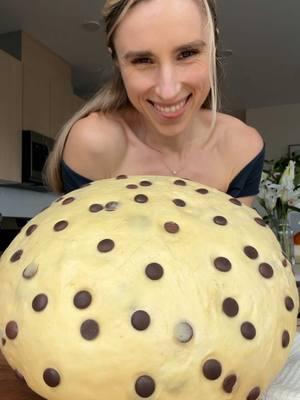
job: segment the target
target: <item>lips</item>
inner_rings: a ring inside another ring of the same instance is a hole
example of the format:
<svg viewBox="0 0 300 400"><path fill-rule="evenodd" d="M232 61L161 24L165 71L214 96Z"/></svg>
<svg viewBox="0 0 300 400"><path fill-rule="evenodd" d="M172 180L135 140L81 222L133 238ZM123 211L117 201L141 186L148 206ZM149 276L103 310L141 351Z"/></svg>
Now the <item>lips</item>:
<svg viewBox="0 0 300 400"><path fill-rule="evenodd" d="M166 105L153 102L149 100L148 101L154 108L155 110L159 112L159 114L165 117L178 117L184 110L185 106L192 95L191 94L187 96L187 97L180 101L176 103Z"/></svg>

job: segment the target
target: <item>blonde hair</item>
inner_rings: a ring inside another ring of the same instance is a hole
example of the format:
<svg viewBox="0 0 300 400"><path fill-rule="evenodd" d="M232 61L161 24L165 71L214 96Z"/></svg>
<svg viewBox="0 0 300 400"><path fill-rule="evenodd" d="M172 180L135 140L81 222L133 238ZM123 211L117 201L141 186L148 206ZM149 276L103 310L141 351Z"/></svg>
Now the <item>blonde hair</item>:
<svg viewBox="0 0 300 400"><path fill-rule="evenodd" d="M58 134L54 148L49 156L44 169L46 184L55 192L63 192L63 185L61 177L61 163L63 152L67 137L71 129L76 122L94 112L100 111L104 113L110 113L126 107L132 107L127 95L119 69L115 68L113 79L108 82L78 111L66 122ZM216 46L218 38L218 32L214 0L197 0L202 8L207 18L209 30L209 76L211 89L209 94L202 107L207 108L212 110L212 114L211 129L213 129L216 119L216 113L220 106L219 98L218 94ZM116 57L113 40L115 31L129 9L141 2L146 0L106 0L102 13L106 28L107 45L111 52L113 58Z"/></svg>

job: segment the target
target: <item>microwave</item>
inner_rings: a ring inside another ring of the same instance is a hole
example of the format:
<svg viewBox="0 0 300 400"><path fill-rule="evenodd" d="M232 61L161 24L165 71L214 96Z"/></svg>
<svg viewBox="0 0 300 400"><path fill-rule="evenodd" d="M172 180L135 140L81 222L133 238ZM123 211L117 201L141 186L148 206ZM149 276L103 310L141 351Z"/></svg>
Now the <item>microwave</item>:
<svg viewBox="0 0 300 400"><path fill-rule="evenodd" d="M47 159L54 145L54 139L33 131L27 130L22 130L22 183L35 185L38 186L43 186L43 170Z"/></svg>

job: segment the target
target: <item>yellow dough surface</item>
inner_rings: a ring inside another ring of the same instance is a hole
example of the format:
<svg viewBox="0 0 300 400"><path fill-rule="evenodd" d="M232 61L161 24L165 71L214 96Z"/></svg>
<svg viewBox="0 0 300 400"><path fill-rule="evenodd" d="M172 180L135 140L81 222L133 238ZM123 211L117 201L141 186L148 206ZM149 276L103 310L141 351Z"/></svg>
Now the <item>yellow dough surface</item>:
<svg viewBox="0 0 300 400"><path fill-rule="evenodd" d="M256 400L286 362L296 329L298 295L293 272L271 230L254 210L227 195L216 190L185 179L153 176L121 177L99 181L63 196L29 222L6 250L0 261L0 347L8 362L35 392L49 400L139 400L145 398L152 400Z"/></svg>

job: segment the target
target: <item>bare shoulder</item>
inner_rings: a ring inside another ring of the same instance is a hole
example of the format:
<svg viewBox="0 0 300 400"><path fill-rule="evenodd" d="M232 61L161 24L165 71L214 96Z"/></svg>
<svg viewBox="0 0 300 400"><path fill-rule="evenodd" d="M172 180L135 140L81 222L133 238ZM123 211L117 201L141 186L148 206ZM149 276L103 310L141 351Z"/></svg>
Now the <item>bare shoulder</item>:
<svg viewBox="0 0 300 400"><path fill-rule="evenodd" d="M245 165L255 157L262 149L264 145L264 142L259 132L254 128L249 126L240 120L232 116L220 113L218 112L216 126L222 131L223 145L227 152L227 154L235 159L237 164Z"/></svg>
<svg viewBox="0 0 300 400"><path fill-rule="evenodd" d="M65 146L63 156L64 161L73 169L80 174L91 179L98 179L109 176L110 172L124 155L127 145L123 127L118 120L111 115L105 115L102 113L93 112L86 117L79 120L73 125L68 135Z"/></svg>

